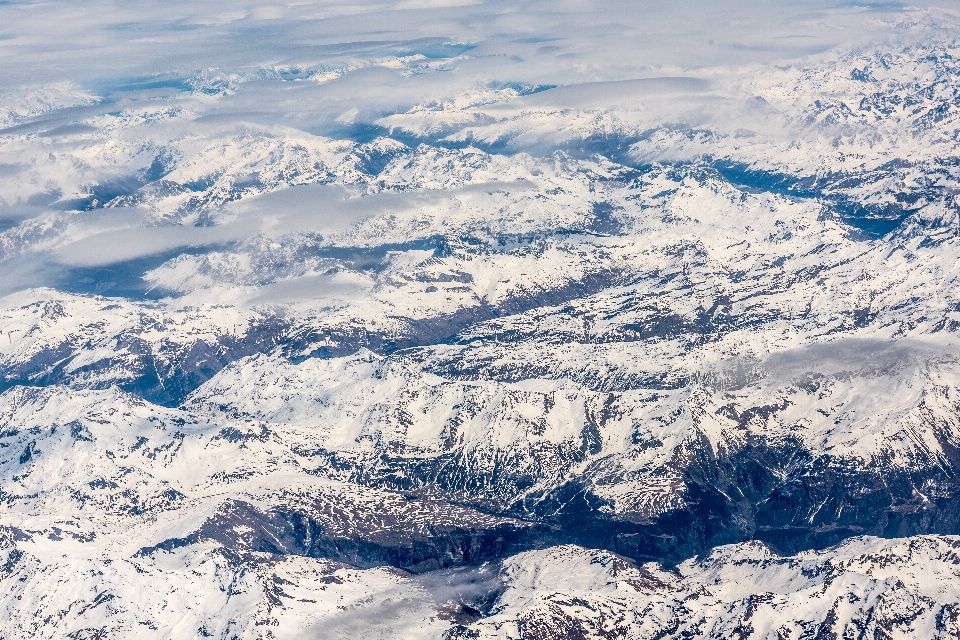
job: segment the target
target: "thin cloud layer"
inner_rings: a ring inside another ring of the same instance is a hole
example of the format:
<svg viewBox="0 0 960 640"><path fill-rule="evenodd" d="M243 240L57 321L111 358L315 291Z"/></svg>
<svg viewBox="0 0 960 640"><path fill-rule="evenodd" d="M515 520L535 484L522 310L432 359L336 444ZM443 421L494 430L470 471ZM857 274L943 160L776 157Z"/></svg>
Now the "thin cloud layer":
<svg viewBox="0 0 960 640"><path fill-rule="evenodd" d="M750 94L742 79L761 69L867 46L899 46L922 40L948 40L960 16L948 3L911 8L897 3L801 2L470 2L453 0L362 3L138 3L136 9L116 1L0 4L0 128L0 253L8 265L3 291L63 280L63 269L111 264L186 248L229 245L258 234L331 233L414 202L418 196L346 199L305 183L333 181L351 186L353 196L379 190L353 177L297 177L264 187L256 181L272 155L232 167L214 167L178 182L164 173L186 161L209 162L219 151L254 139L285 140L284 154L329 137L357 145L387 134L406 143L411 154L423 141L455 146L479 144L495 152L547 155L597 131L619 140L620 157L638 161L685 158L692 152L678 143L637 143L638 132L667 125L783 138L784 118ZM202 213L145 213L141 187L153 183L152 197L205 189ZM366 172L385 166L393 155L362 152ZM61 213L102 206L115 207L115 213ZM548 114L555 119L517 118L516 114Z"/></svg>
<svg viewBox="0 0 960 640"><path fill-rule="evenodd" d="M422 55L429 59L450 57L452 42L471 46L468 61L456 64L458 74L488 76L495 69L523 80L558 81L614 80L635 77L638 68L674 67L683 68L733 63L766 62L797 57L836 46L908 38L950 8L935 8L933 15L897 4L817 1L772 3L758 0L751 2L420 2L257 4L209 2L188 3L138 2L136 9L119 2L14 2L0 6L5 35L0 42L0 79L6 89L68 81L110 88L155 74L185 74L208 68L231 69L278 66L345 65L382 58Z"/></svg>

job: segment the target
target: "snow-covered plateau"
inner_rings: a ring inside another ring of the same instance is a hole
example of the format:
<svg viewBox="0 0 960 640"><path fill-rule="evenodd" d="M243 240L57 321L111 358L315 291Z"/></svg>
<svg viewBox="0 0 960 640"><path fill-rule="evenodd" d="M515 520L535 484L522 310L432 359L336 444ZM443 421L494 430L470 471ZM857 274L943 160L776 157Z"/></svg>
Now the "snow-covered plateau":
<svg viewBox="0 0 960 640"><path fill-rule="evenodd" d="M728 15L705 3L619 3L615 17L596 3L328 2L233 6L211 0L193 5L0 2L0 640L38 638L570 640L960 638L960 14L953 8L841 2L750 3Z"/></svg>

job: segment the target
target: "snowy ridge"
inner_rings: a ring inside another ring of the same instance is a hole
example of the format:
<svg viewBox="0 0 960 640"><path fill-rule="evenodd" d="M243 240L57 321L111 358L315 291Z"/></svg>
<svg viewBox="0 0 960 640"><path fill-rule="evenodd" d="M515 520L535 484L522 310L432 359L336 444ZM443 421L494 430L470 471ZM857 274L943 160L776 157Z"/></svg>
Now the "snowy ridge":
<svg viewBox="0 0 960 640"><path fill-rule="evenodd" d="M476 610L444 599L451 591L437 588L437 581L423 584L391 568L357 570L327 561L295 556L271 557L261 553L237 556L206 544L124 561L58 560L46 565L7 542L3 580L17 596L18 606L6 610L11 631L44 638L105 632L161 638L213 637L261 638L266 626L275 637L349 638L361 634L434 638L637 638L732 637L789 638L867 634L891 638L951 638L959 631L956 604L957 539L952 537L925 536L897 541L858 537L833 550L780 558L758 542L718 548L707 557L683 563L673 572L651 563L639 567L611 553L567 545L515 555L500 567L497 594L489 616L478 619Z"/></svg>
<svg viewBox="0 0 960 640"><path fill-rule="evenodd" d="M4 549L5 570L4 581L14 585L10 603L5 610L5 632L38 638L83 637L106 633L116 636L135 635L150 638L234 637L259 638L265 628L273 630L273 637L304 638L304 634L335 638L351 638L356 632L394 630L423 637L442 634L448 624L436 617L435 605L421 587L390 568L359 570L323 560L293 556L278 558L261 555L237 556L210 545L199 545L188 549L144 558L117 561L89 559L40 564L37 559L14 548ZM367 624L356 619L356 610L380 609L384 616Z"/></svg>
<svg viewBox="0 0 960 640"><path fill-rule="evenodd" d="M956 604L957 539L920 536L906 541L889 541L867 538L854 539L827 553L808 552L792 557L778 557L758 542L717 548L708 556L683 563L673 573L651 564L637 568L610 554L573 547L556 547L548 551L520 554L504 566L506 588L493 615L471 627L459 627L450 637L500 638L611 637L631 638L738 637L775 638L825 637L950 638L959 632Z"/></svg>

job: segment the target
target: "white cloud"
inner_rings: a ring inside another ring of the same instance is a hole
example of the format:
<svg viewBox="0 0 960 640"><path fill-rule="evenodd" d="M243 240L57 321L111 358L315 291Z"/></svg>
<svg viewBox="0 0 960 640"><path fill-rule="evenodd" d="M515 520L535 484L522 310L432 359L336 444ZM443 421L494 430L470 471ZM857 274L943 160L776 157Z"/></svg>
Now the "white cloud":
<svg viewBox="0 0 960 640"><path fill-rule="evenodd" d="M632 127L678 121L777 133L781 124L775 114L745 103L742 79L762 68L841 47L849 49L868 42L902 43L955 34L960 16L950 2L913 8L890 3L852 3L840 0L715 2L695 1L458 1L227 3L211 0L193 3L97 1L0 3L0 124L14 127L0 134L0 177L6 202L0 202L0 230L58 207L43 194L79 193L94 184L137 174L164 145L242 137L250 126L264 132L282 128L329 136L364 135L364 126L417 121L423 130L476 132L476 139L512 136L512 150L543 151L586 129L581 124L614 107L633 111ZM108 264L186 247L225 245L262 232L274 237L295 232L333 233L392 207L423 206L423 195L383 196L344 200L335 188L300 186L228 205L213 227L160 226L131 210L77 216L63 235L35 247L54 262L74 267ZM558 87L453 115L434 127L446 104L506 83L552 85ZM488 125L488 120L536 110L562 112L562 123L547 134L527 122ZM189 117L143 117L138 126L111 130L107 114L122 112L131 119L162 104ZM42 274L36 250L18 267L8 264L7 273ZM121 150L139 148L136 161ZM321 77L325 82L289 81Z"/></svg>

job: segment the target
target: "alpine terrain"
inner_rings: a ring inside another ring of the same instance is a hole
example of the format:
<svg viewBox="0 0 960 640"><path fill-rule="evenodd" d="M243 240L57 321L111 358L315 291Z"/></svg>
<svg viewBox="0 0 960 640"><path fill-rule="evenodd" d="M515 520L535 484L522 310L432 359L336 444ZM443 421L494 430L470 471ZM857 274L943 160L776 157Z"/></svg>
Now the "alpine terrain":
<svg viewBox="0 0 960 640"><path fill-rule="evenodd" d="M431 639L444 640L891 639L960 637L960 11L954 6L805 1L793 3L405 1L276 4L0 1L0 639Z"/></svg>

